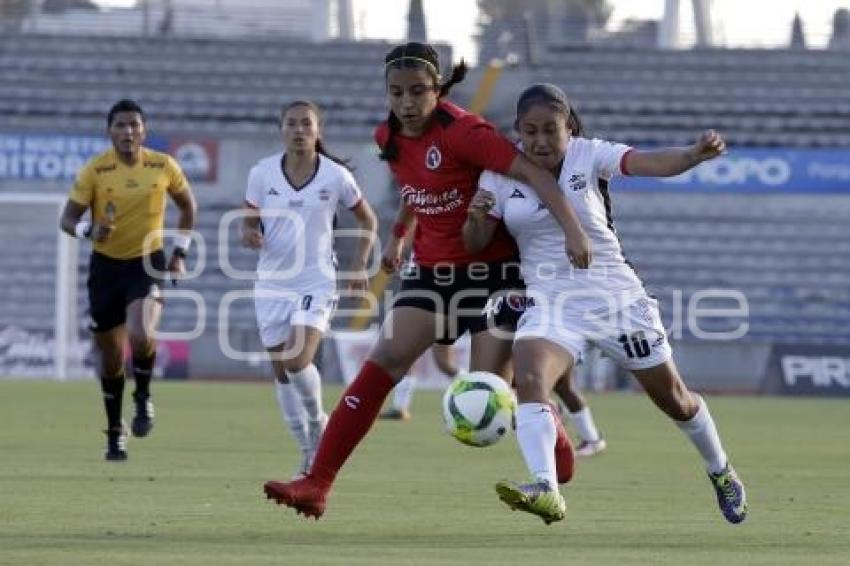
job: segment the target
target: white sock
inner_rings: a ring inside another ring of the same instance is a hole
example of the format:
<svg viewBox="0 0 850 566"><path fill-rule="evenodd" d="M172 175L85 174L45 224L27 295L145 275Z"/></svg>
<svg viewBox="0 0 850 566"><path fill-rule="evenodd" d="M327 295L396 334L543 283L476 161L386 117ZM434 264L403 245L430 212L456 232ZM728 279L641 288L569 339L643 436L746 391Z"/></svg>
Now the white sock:
<svg viewBox="0 0 850 566"><path fill-rule="evenodd" d="M310 446L307 429L306 414L299 394L290 383L281 383L275 379L276 391L276 395L280 411L284 422L288 427L299 447L303 451L307 450Z"/></svg>
<svg viewBox="0 0 850 566"><path fill-rule="evenodd" d="M558 487L554 452L557 435L556 429L551 408L547 404L535 403L524 403L519 405L517 412L516 434L519 445L529 472L537 478L546 480L552 487Z"/></svg>
<svg viewBox="0 0 850 566"><path fill-rule="evenodd" d="M597 442L600 438L599 434L597 429L589 406L585 406L582 410L572 413L566 411L579 436L582 440L590 442Z"/></svg>
<svg viewBox="0 0 850 566"><path fill-rule="evenodd" d="M685 433L701 455L709 472L717 473L723 470L727 464L727 457L724 451L714 422L706 404L701 396L696 395L699 405L697 413L688 421L676 421L677 426Z"/></svg>
<svg viewBox="0 0 850 566"><path fill-rule="evenodd" d="M416 384L415 378L411 376L405 376L402 380L397 383L393 391L393 408L400 411L406 411L410 409L414 392L415 392Z"/></svg>
<svg viewBox="0 0 850 566"><path fill-rule="evenodd" d="M311 363L299 371L295 372L286 371L291 384L293 385L300 395L308 420L315 422L325 417L322 400L321 383L321 379L316 367Z"/></svg>

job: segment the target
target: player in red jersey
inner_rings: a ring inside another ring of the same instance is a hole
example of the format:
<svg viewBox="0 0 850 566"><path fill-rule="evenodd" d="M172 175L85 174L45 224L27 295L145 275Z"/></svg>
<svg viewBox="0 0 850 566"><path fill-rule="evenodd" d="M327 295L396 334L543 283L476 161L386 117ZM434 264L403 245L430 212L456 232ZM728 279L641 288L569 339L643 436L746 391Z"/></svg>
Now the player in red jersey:
<svg viewBox="0 0 850 566"><path fill-rule="evenodd" d="M267 496L307 516L320 517L324 512L327 495L340 468L371 427L387 395L415 360L434 343L451 343L467 329L472 333L471 369L508 375L510 339L488 332L484 308L491 294L521 286L515 244L503 228L486 248L472 255L466 251L461 230L481 172L489 168L531 185L565 232L565 252L576 268L588 268L591 258L588 239L551 174L528 160L511 143L484 120L441 98L466 75L464 63L454 67L450 79L441 86L437 52L428 44L410 43L392 49L385 58L386 89L390 111L387 121L377 127L375 137L400 189L402 200L393 235L383 251L383 266L394 270L399 263L404 236L415 220L416 228L413 247L416 269L403 279L403 286L386 318L378 340L363 367L344 393L329 421L308 476L292 482L267 482L263 488ZM562 426L558 447L559 479L567 481L572 473L572 449Z"/></svg>

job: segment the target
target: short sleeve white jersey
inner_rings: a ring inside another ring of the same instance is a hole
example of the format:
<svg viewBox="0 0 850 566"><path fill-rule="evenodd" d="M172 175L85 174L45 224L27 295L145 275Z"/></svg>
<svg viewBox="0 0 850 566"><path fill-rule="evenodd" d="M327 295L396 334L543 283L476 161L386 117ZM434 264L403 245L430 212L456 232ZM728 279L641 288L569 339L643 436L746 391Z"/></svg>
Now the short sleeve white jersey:
<svg viewBox="0 0 850 566"><path fill-rule="evenodd" d="M495 193L495 204L489 215L503 220L519 247L523 275L530 292L545 294L568 292L581 303L580 308L594 309L605 304L602 295L619 295L642 291L642 284L624 257L612 220L611 204L606 181L615 175L623 174L622 165L624 156L632 149L628 146L599 140L574 137L569 141L558 181L563 193L575 212L590 241L593 259L588 270L573 268L566 256L564 231L533 190L525 184L489 171L482 174L479 181L479 187Z"/></svg>
<svg viewBox="0 0 850 566"><path fill-rule="evenodd" d="M259 209L262 224L264 244L260 252L257 268L258 286L266 287L302 289L317 286L336 286L336 264L333 248L333 223L338 204L350 209L356 208L362 198L362 193L350 170L320 154L314 175L300 187L293 186L284 173L285 153L280 153L260 160L250 171L245 200L251 206Z"/></svg>

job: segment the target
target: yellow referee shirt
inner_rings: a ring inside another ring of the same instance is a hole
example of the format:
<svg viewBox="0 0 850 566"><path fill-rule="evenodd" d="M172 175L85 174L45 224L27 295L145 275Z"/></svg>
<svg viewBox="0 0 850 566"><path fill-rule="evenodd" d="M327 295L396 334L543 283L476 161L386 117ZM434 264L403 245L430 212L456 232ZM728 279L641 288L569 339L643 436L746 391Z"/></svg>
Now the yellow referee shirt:
<svg viewBox="0 0 850 566"><path fill-rule="evenodd" d="M145 246L145 239L151 233L163 228L166 203L166 192L172 195L188 189L188 181L177 163L171 156L145 148L141 149L141 157L132 168L120 161L113 147L90 159L80 172L69 196L75 202L91 209L94 222L105 224L114 224L115 228L106 242L94 242L94 250L115 259L131 259L161 249L163 245L161 235L152 236Z"/></svg>

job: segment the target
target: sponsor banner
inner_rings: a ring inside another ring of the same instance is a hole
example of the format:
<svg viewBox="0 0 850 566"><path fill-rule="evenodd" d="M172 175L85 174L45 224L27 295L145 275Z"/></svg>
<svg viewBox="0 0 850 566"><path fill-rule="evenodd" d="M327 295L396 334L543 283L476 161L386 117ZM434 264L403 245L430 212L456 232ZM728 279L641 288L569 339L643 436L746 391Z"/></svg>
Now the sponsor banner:
<svg viewBox="0 0 850 566"><path fill-rule="evenodd" d="M40 330L26 329L13 325L0 325L0 377L42 379L55 377L55 356L56 348L52 330ZM189 372L190 344L184 341L159 341L157 345L157 356L154 369L154 377L168 379L187 379ZM92 340L86 336L68 347L68 374L70 378L96 377ZM129 369L131 358L128 347L125 352L125 358Z"/></svg>
<svg viewBox="0 0 850 566"><path fill-rule="evenodd" d="M773 348L762 387L764 393L791 395L837 396L850 397L850 347L830 346L811 346L775 344Z"/></svg>
<svg viewBox="0 0 850 566"><path fill-rule="evenodd" d="M612 181L612 188L627 190L716 192L775 193L850 193L850 150L844 149L780 149L730 148L726 155L703 163L688 172L669 178L617 177Z"/></svg>
<svg viewBox="0 0 850 566"><path fill-rule="evenodd" d="M352 381L363 364L376 341L379 330L368 331L334 331L332 335L343 379L346 385ZM416 378L417 388L428 389L444 389L449 382L449 378L437 369L429 349L418 359L407 374ZM459 368L469 368L469 358L470 344L468 334L462 337L454 344L455 358Z"/></svg>
<svg viewBox="0 0 850 566"><path fill-rule="evenodd" d="M218 155L218 140L207 138L150 137L146 143L147 147L170 154L179 162L184 173L191 182L213 182L217 181Z"/></svg>
<svg viewBox="0 0 850 566"><path fill-rule="evenodd" d="M0 179L72 181L81 167L92 157L111 147L111 142L104 136L46 134L0 134ZM177 159L190 181L201 182L214 182L217 178L218 156L218 141L214 139L150 136L145 143L148 148L169 153Z"/></svg>

